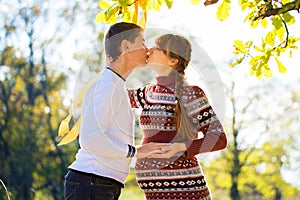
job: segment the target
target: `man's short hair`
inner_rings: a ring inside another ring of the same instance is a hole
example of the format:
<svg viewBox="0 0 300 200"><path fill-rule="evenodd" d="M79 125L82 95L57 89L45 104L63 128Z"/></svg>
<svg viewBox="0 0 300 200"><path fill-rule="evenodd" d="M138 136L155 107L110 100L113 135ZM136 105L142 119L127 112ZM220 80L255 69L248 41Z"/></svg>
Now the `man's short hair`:
<svg viewBox="0 0 300 200"><path fill-rule="evenodd" d="M124 40L129 40L132 44L135 40L143 30L141 27L135 24L131 23L124 22L121 22L114 24L111 26L106 34L105 39L105 47L106 55L110 57L113 61L117 59L121 54L121 50L120 48L121 42Z"/></svg>

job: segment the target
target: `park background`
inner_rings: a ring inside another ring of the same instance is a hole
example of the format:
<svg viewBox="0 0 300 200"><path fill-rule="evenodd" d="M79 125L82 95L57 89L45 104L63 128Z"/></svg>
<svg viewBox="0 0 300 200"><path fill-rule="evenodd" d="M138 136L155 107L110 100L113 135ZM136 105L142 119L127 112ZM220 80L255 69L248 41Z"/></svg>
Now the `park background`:
<svg viewBox="0 0 300 200"><path fill-rule="evenodd" d="M57 135L58 123L68 114L74 95L81 83L86 81L91 74L96 73L104 67L105 63L103 55L103 36L110 24L94 21L100 10L98 1L69 1L65 0L33 1L9 1L1 0L0 5L0 109L0 199L20 200L25 199L63 199L63 180L68 166L73 160L78 147L77 141L63 146L57 146L60 139ZM238 6L232 5L229 18L223 22L216 18L217 5L205 6L201 3L194 5L189 1L174 1L171 10L164 3L159 11L148 11L146 27L169 30L186 35L204 49L217 68L221 78L226 96L224 123L228 134L229 142L227 150L199 156L205 174L214 198L222 200L231 199L282 199L293 200L300 199L300 154L299 143L300 119L299 115L300 107L300 76L298 70L300 63L299 50L295 49L291 58L289 54L280 56L287 69L285 73L279 73L274 62L273 76L259 78L250 75L249 63L243 63L231 69L230 65L236 58L233 45L235 39L244 39L259 41L266 31L262 28L253 29L244 20L244 15ZM130 173L120 199L143 199L143 196L135 181L134 173ZM128 81L128 87L139 86L154 78L145 68L134 72ZM299 36L299 20L288 29L291 35ZM137 145L141 136L137 119L136 124ZM294 13L297 20L298 15Z"/></svg>

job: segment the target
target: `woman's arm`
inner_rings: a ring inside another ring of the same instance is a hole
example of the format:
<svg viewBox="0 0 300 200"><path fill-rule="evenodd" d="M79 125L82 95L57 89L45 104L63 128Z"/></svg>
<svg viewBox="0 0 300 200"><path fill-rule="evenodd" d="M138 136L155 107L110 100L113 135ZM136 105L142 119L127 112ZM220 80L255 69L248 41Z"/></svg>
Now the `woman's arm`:
<svg viewBox="0 0 300 200"><path fill-rule="evenodd" d="M205 94L202 89L194 85L188 93L188 100L186 108L188 112L192 119L194 127L197 127L197 132L202 132L203 136L202 138L184 142L176 142L167 147L164 147L160 155L152 155L153 157L160 158L169 158L179 153L184 154L189 157L202 153L211 152L221 150L227 148L227 137L225 133L222 125L213 109L209 103L207 98Z"/></svg>
<svg viewBox="0 0 300 200"><path fill-rule="evenodd" d="M211 152L221 150L227 148L227 137L223 128L223 127L216 114L209 102L203 90L197 86L193 86L192 89L191 95L189 95L189 99L191 99L188 104L187 108L195 126L197 127L197 131L203 133L203 138L197 139L190 141L185 142L187 148L186 155L189 157L201 153Z"/></svg>
<svg viewBox="0 0 300 200"><path fill-rule="evenodd" d="M143 108L146 103L145 99L146 87L145 85L144 87L136 89L127 89L130 102L132 108Z"/></svg>

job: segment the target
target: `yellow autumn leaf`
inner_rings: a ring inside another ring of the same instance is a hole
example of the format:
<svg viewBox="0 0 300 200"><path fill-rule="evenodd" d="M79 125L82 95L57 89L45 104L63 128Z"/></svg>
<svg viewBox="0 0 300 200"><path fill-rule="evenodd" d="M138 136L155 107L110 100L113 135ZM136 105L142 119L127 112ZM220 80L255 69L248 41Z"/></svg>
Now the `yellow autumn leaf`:
<svg viewBox="0 0 300 200"><path fill-rule="evenodd" d="M104 1L100 1L99 3L99 7L104 9L108 9L110 6L110 4L109 3Z"/></svg>
<svg viewBox="0 0 300 200"><path fill-rule="evenodd" d="M253 76L254 75L256 70L254 70L256 69L252 67L250 70L249 74L251 75L249 76Z"/></svg>
<svg viewBox="0 0 300 200"><path fill-rule="evenodd" d="M273 46L275 43L275 38L276 34L274 30L270 31L266 36L266 43L270 45L271 46Z"/></svg>
<svg viewBox="0 0 300 200"><path fill-rule="evenodd" d="M262 48L261 50L260 47L255 45L254 48L256 51L261 52L262 52Z"/></svg>
<svg viewBox="0 0 300 200"><path fill-rule="evenodd" d="M98 13L96 17L96 22L104 22L106 18L105 12L100 12L102 13Z"/></svg>
<svg viewBox="0 0 300 200"><path fill-rule="evenodd" d="M235 40L233 46L235 47L235 51L233 53L237 54L242 53L246 53L247 51L245 48L244 43L243 45L242 41L238 40Z"/></svg>
<svg viewBox="0 0 300 200"><path fill-rule="evenodd" d="M262 77L262 73L261 68L259 68L255 71L256 73L256 77L259 79L263 78Z"/></svg>
<svg viewBox="0 0 300 200"><path fill-rule="evenodd" d="M266 18L264 18L261 22L263 28L266 28L268 24L268 22Z"/></svg>
<svg viewBox="0 0 300 200"><path fill-rule="evenodd" d="M259 23L258 19L257 21L252 21L251 24L252 29L253 28L257 28Z"/></svg>
<svg viewBox="0 0 300 200"><path fill-rule="evenodd" d="M230 5L230 1L228 0L223 0L221 4L218 6L217 13L217 18L221 21L223 21L227 19L229 15Z"/></svg>
<svg viewBox="0 0 300 200"><path fill-rule="evenodd" d="M286 31L284 27L285 26L281 26L277 31L277 34L281 42L282 41L286 38L285 37Z"/></svg>
<svg viewBox="0 0 300 200"><path fill-rule="evenodd" d="M58 136L62 136L66 134L68 131L69 133L69 123L71 119L72 115L72 112L70 112L70 113L66 118L62 120L59 126L58 131Z"/></svg>
<svg viewBox="0 0 300 200"><path fill-rule="evenodd" d="M292 1L290 0L281 0L282 5L283 4L286 4Z"/></svg>
<svg viewBox="0 0 300 200"><path fill-rule="evenodd" d="M161 7L161 5L160 0L153 0L152 2L152 6L155 11L159 12Z"/></svg>
<svg viewBox="0 0 300 200"><path fill-rule="evenodd" d="M80 131L81 115L80 117L77 121L73 127L63 138L59 143L58 146L64 145L73 141L78 137Z"/></svg>
<svg viewBox="0 0 300 200"><path fill-rule="evenodd" d="M127 8L127 6L125 7L121 7L123 8L122 11L123 11L122 14L122 21L125 22L132 22L133 12L132 10Z"/></svg>
<svg viewBox="0 0 300 200"><path fill-rule="evenodd" d="M276 56L275 58L278 68L278 69L280 73L284 73L288 70L286 68L282 63Z"/></svg>
<svg viewBox="0 0 300 200"><path fill-rule="evenodd" d="M271 78L273 75L272 70L271 72L270 68L267 67L264 71L264 76L268 78Z"/></svg>
<svg viewBox="0 0 300 200"><path fill-rule="evenodd" d="M140 26L144 29L146 26L147 17L147 13L145 10L144 13L141 19L140 18L139 26Z"/></svg>
<svg viewBox="0 0 300 200"><path fill-rule="evenodd" d="M201 0L190 0L190 2L194 5L198 4Z"/></svg>
<svg viewBox="0 0 300 200"><path fill-rule="evenodd" d="M138 7L139 9L138 4L136 1L134 4L135 10L133 14L132 23L137 24L138 18L138 14L139 10Z"/></svg>
<svg viewBox="0 0 300 200"><path fill-rule="evenodd" d="M249 62L250 65L254 67L256 67L259 63L259 59L260 61L261 56L255 56L251 58Z"/></svg>

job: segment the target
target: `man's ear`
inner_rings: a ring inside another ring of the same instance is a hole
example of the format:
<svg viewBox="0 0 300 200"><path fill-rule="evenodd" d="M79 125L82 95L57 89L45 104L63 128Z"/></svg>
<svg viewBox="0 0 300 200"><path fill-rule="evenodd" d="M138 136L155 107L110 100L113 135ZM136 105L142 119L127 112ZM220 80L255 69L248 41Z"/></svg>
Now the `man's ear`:
<svg viewBox="0 0 300 200"><path fill-rule="evenodd" d="M120 48L123 54L124 53L129 51L129 41L127 40L123 40L121 43L121 47Z"/></svg>
<svg viewBox="0 0 300 200"><path fill-rule="evenodd" d="M174 66L178 64L179 60L176 58L170 58L169 63L170 66Z"/></svg>

